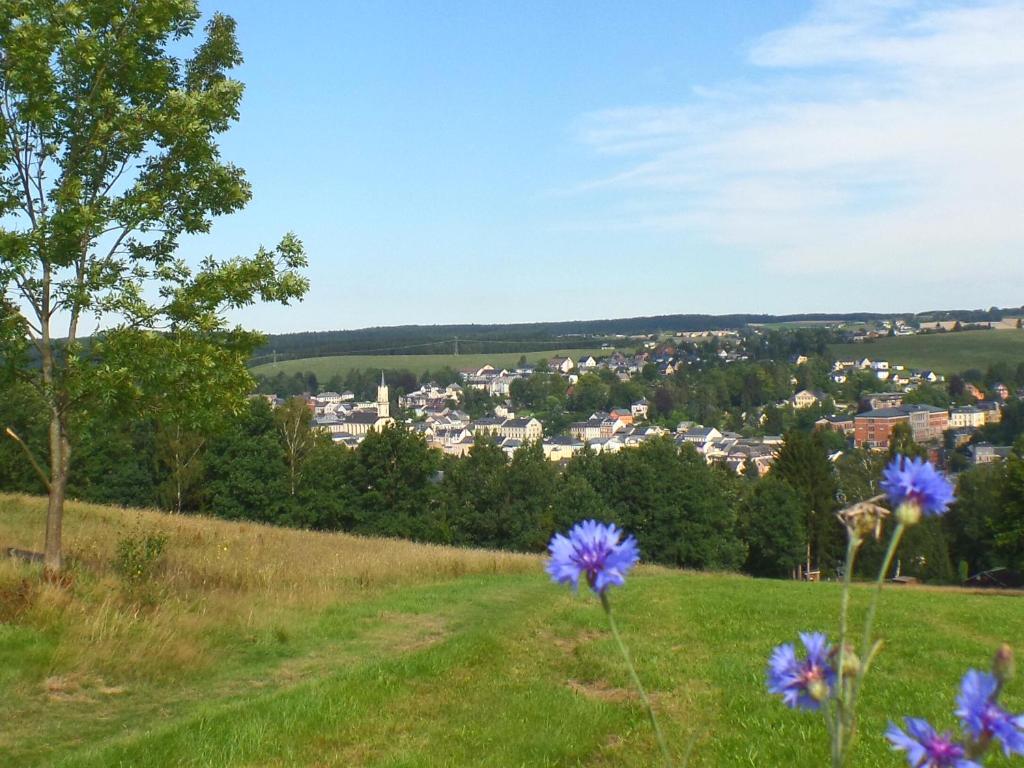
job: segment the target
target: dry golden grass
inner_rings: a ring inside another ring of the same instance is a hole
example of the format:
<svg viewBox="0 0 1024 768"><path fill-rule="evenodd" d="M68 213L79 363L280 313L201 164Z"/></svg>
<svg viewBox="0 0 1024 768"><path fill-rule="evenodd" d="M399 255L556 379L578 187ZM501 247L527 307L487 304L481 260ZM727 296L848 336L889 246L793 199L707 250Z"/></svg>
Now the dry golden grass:
<svg viewBox="0 0 1024 768"><path fill-rule="evenodd" d="M533 556L417 544L411 542L296 530L256 524L69 502L63 532L71 586L52 586L39 579L39 567L0 556L0 618L45 631L59 629L59 638L50 665L51 677L97 674L114 678L175 676L182 668L193 672L218 660L211 651L216 635L252 636L285 632L297 616L313 614L329 606L365 597L368 591L479 574L524 572L538 569L539 559ZM0 547L41 551L46 499L0 493ZM166 548L158 570L143 591L130 589L112 568L118 543L124 537L152 534L166 536Z"/></svg>

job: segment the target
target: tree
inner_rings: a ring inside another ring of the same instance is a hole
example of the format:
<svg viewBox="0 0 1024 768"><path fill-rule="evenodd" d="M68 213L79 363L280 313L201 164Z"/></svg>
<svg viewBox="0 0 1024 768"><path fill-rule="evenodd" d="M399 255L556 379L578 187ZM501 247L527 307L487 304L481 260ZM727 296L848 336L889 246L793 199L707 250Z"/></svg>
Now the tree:
<svg viewBox="0 0 1024 768"><path fill-rule="evenodd" d="M156 505L159 488L159 481L156 464L155 434L151 424L142 420L132 419L125 423L90 421L86 430L75 437L79 448L72 463L68 487L70 496L92 502L137 507L150 507Z"/></svg>
<svg viewBox="0 0 1024 768"><path fill-rule="evenodd" d="M354 529L364 534L393 536L422 540L436 540L438 536L435 515L440 494L434 480L441 463L441 452L428 447L423 437L399 423L377 431L370 431L358 448L348 479L359 500Z"/></svg>
<svg viewBox="0 0 1024 768"><path fill-rule="evenodd" d="M486 390L479 389L472 387L467 387L463 389L462 408L471 418L476 419L492 414L495 404L495 400L490 396Z"/></svg>
<svg viewBox="0 0 1024 768"><path fill-rule="evenodd" d="M783 481L799 494L804 515L809 565L817 564L818 569L826 568L839 561L842 546L839 526L833 515L836 508L837 482L835 472L817 435L810 435L790 430L773 466L771 475Z"/></svg>
<svg viewBox="0 0 1024 768"><path fill-rule="evenodd" d="M314 433L313 445L303 459L301 475L296 494L292 499L285 521L288 525L325 530L349 530L353 529L356 510L356 498L351 486L341 481L348 476L356 460L355 452L332 444L328 435Z"/></svg>
<svg viewBox="0 0 1024 768"><path fill-rule="evenodd" d="M543 551L555 530L555 507L558 477L555 465L546 458L540 441L529 441L515 451L505 473L507 492L507 503L504 507L492 510L491 514L496 516L501 530L497 546L529 551Z"/></svg>
<svg viewBox="0 0 1024 768"><path fill-rule="evenodd" d="M120 329L117 333L109 334L102 344L103 360L107 367L121 372L104 402L94 415L105 426L133 419L143 419L153 423L157 464L165 473L159 493L159 501L164 507L180 513L194 507L202 474L202 456L209 438L221 432L246 409L245 395L253 385L245 365L252 351L251 333L222 333L217 338L183 329L168 334Z"/></svg>
<svg viewBox="0 0 1024 768"><path fill-rule="evenodd" d="M204 469L204 486L206 493L206 511L218 516L233 519L243 519L280 524L287 516L289 500L287 469L284 452L269 404L262 397L250 401L248 409L223 433L212 439Z"/></svg>
<svg viewBox="0 0 1024 768"><path fill-rule="evenodd" d="M944 532L942 520L936 518L926 518L908 530L897 551L897 558L900 565L901 573L929 582L952 583L954 579L954 573L949 554L949 543Z"/></svg>
<svg viewBox="0 0 1024 768"><path fill-rule="evenodd" d="M312 414L305 401L300 398L291 398L274 411L274 419L284 447L286 461L289 471L289 494L294 497L301 479L305 460L317 443L317 436L312 427Z"/></svg>
<svg viewBox="0 0 1024 768"><path fill-rule="evenodd" d="M967 564L967 570L971 574L1005 564L1001 562L995 551L994 540L995 518L1002 503L1002 495L1006 480L1005 464L981 464L961 473L958 479L956 500L943 520L950 540L954 559Z"/></svg>
<svg viewBox="0 0 1024 768"><path fill-rule="evenodd" d="M936 385L923 385L914 390L906 393L904 399L904 404L924 404L931 405L942 408L948 408L950 404L950 396L947 389Z"/></svg>
<svg viewBox="0 0 1024 768"><path fill-rule="evenodd" d="M894 425L891 432L887 454L890 461L897 456L903 456L909 458L927 458L927 450L913 439L913 434L909 424L904 422L899 422Z"/></svg>
<svg viewBox="0 0 1024 768"><path fill-rule="evenodd" d="M252 258L208 259L195 266L176 256L179 237L208 231L213 217L241 209L251 195L242 170L221 159L216 138L236 120L243 86L227 75L241 61L232 18L215 14L189 59L179 59L173 53L189 42L200 16L195 0L84 0L76 3L41 0L5 0L0 17L0 356L17 379L32 384L45 400L48 424L46 485L49 497L46 526L45 567L52 573L62 568L61 534L74 431L94 403L108 401L111 391L153 361L135 358L127 370L104 361L104 345L122 335L142 332L188 333L216 350L229 330L223 313L259 300L285 303L304 294L308 284L296 271L306 264L303 247L289 234L272 250L260 249ZM99 326L94 339L83 340L80 328L90 316ZM235 342L253 348L260 337L235 331ZM193 373L201 381L209 367L205 365Z"/></svg>
<svg viewBox="0 0 1024 768"><path fill-rule="evenodd" d="M508 499L505 479L507 458L503 450L488 436L482 435L477 437L467 457L453 462L444 479L443 490L450 529L449 543L497 548L508 545L507 541L503 541L499 529L498 512L506 507Z"/></svg>
<svg viewBox="0 0 1024 768"><path fill-rule="evenodd" d="M599 376L593 373L587 373L580 376L573 388L573 392L567 403L567 408L575 413L587 414L604 409L608 403L609 393L609 387L603 382Z"/></svg>
<svg viewBox="0 0 1024 768"><path fill-rule="evenodd" d="M800 508L800 500L796 491L792 487L770 475L756 485L753 492L743 505L740 517L741 523L741 534L748 548L744 571L756 576L783 578L789 576L804 558L806 534L804 517Z"/></svg>
<svg viewBox="0 0 1024 768"><path fill-rule="evenodd" d="M555 525L558 530L567 530L576 523L588 519L607 520L611 515L603 499L580 472L566 472L561 475L557 495L558 502L555 506Z"/></svg>
<svg viewBox="0 0 1024 768"><path fill-rule="evenodd" d="M1019 570L1024 570L1024 440L1019 440L1006 461L999 505L993 512L991 525L995 553L1006 566Z"/></svg>
<svg viewBox="0 0 1024 768"><path fill-rule="evenodd" d="M47 480L45 470L34 458L35 451L45 445L47 432L45 403L36 390L24 383L15 383L11 386L6 387L0 400L0 423L11 439L0 442L0 487L6 490L24 492L38 492L41 481L45 487ZM26 461L26 453L31 460Z"/></svg>
<svg viewBox="0 0 1024 768"><path fill-rule="evenodd" d="M636 535L646 558L654 562L687 567L722 569L735 569L743 563L745 549L736 532L737 520L732 491L725 476L709 468L704 459L689 445L679 450L670 438L646 441L639 448L596 456L576 457L566 474L584 477L607 507L611 519ZM582 459L583 466L573 466Z"/></svg>

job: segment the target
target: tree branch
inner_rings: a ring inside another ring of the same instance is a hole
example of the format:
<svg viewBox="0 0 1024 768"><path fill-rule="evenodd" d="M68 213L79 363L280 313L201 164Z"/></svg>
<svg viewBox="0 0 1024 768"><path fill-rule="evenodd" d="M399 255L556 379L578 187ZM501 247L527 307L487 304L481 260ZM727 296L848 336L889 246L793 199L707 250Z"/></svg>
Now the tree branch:
<svg viewBox="0 0 1024 768"><path fill-rule="evenodd" d="M15 126L16 122L13 118L14 113L10 105L9 92L5 81L2 102L0 102L0 115L4 120L7 135L6 137L11 149L19 180L22 186L26 197L21 206L30 219L33 229L37 226L36 214L31 191L29 170L22 156L23 148L19 142Z"/></svg>
<svg viewBox="0 0 1024 768"><path fill-rule="evenodd" d="M23 440L9 427L6 427L4 432L21 447L31 465L44 484L49 494L51 488L50 479Z"/></svg>

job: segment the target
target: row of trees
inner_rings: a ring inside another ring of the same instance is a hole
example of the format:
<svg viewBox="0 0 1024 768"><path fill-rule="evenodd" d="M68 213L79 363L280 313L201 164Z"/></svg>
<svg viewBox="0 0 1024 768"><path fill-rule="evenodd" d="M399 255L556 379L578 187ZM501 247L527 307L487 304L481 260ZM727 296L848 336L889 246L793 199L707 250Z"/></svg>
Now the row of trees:
<svg viewBox="0 0 1024 768"><path fill-rule="evenodd" d="M638 448L600 455L586 450L563 467L548 461L539 445L527 445L512 456L482 439L465 458L452 458L428 448L421 437L401 426L370 434L356 451L339 448L310 427L309 410L297 399L276 410L257 397L242 412L190 443L195 451L186 465L173 460L174 440L149 417L102 424L74 436L82 447L71 466L69 494L100 502L163 508L307 528L392 536L439 543L541 552L554 531L588 517L614 521L638 535L646 560L694 568L741 570L758 576L788 577L799 564L820 567L827 577L841 561L844 541L835 513L843 504L874 496L887 456L852 450L833 463L822 433L790 432L769 475L761 480L752 466L739 475L711 466L688 445L680 449L669 439L649 441ZM1024 567L1024 445L1003 466L975 468L961 474L960 499L947 519L930 521L913 529L898 554L903 572L929 580L952 581L959 567L972 572L997 565ZM36 491L40 483L13 443L0 445L0 489ZM34 424L22 417L21 425L29 439L45 439L45 417ZM10 417L33 402L16 398L0 406L0 415ZM867 546L861 561L866 573L878 566L882 553ZM901 432L893 449L912 454L919 449Z"/></svg>

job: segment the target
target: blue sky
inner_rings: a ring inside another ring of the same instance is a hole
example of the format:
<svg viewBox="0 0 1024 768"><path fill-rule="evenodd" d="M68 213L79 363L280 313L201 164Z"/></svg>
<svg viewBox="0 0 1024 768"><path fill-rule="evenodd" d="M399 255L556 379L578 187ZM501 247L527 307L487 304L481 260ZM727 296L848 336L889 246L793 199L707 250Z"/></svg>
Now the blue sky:
<svg viewBox="0 0 1024 768"><path fill-rule="evenodd" d="M306 242L312 289L304 303L289 309L259 307L239 313L238 320L273 333L409 323L514 322L696 312L876 311L1021 304L1024 267L1024 2L863 2L569 3L380 3L202 0L203 11L223 10L236 18L246 63L237 71L247 88L240 122L222 140L223 155L247 169L255 197L245 211L217 222L210 234L185 243L189 255L247 253L291 230Z"/></svg>

